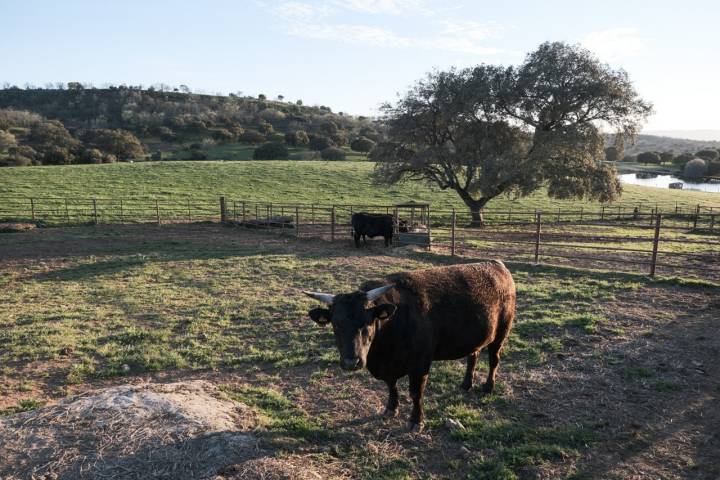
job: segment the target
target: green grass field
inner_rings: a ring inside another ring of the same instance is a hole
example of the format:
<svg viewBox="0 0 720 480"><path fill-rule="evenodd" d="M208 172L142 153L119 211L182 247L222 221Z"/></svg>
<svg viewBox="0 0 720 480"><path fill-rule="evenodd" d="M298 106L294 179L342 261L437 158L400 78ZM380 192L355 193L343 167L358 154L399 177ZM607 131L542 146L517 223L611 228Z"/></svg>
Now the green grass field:
<svg viewBox="0 0 720 480"><path fill-rule="evenodd" d="M435 209L455 207L464 211L465 207L454 192L441 190L433 186L419 183L408 183L389 187L373 185L369 176L374 164L361 161L330 162L318 161L242 161L234 162L212 161L200 162L179 161L175 162L126 163L103 165L86 165L39 167L21 167L0 169L0 196L98 198L134 197L139 198L186 198L207 199L225 195L236 200L295 203L342 204L393 204L407 200L430 201ZM632 205L662 203L669 211L676 203L685 208L692 208L699 204L720 209L720 194L659 189L627 185L619 203ZM560 208L598 207L598 203L549 199L542 190L529 197L518 199L503 197L496 198L488 205L488 209L537 209L551 212Z"/></svg>
<svg viewBox="0 0 720 480"><path fill-rule="evenodd" d="M229 397L252 406L261 416L259 435L265 447L287 454L308 454L315 461L338 464L354 478L391 479L428 478L626 478L604 475L618 463L607 453L622 441L627 449L641 451L655 421L647 405L635 403L649 388L657 410L668 414L685 403L685 390L697 398L714 386L703 377L669 369L661 360L687 347L674 344L684 337L695 343L693 360L709 364L703 353L702 332L716 311L710 303L718 291L710 286L673 281L656 282L641 276L509 263L518 287L518 318L500 367L497 394L487 396L458 389L464 370L462 361L434 363L426 396L428 436L410 437L403 430L409 404L403 400L400 419L384 422L376 416L385 398L385 387L366 372L348 374L339 370L331 329L318 327L306 317L315 303L300 293L303 288L336 292L354 289L360 281L404 269L424 268L469 260L425 253L395 254L383 249L362 249L291 239L213 225L172 225L159 229L150 225L44 229L5 236L0 248L0 416L30 410L69 394L95 387L151 378L160 381L205 378L221 386ZM619 432L637 423L648 426L643 437L623 437ZM683 300L695 304L698 314L688 320ZM702 472L713 472L696 453L691 453ZM446 427L448 417L462 423L463 429ZM684 336L671 333L674 324L683 330ZM483 354L477 381L485 374ZM675 424L686 421L678 410ZM647 307L664 301L662 310Z"/></svg>

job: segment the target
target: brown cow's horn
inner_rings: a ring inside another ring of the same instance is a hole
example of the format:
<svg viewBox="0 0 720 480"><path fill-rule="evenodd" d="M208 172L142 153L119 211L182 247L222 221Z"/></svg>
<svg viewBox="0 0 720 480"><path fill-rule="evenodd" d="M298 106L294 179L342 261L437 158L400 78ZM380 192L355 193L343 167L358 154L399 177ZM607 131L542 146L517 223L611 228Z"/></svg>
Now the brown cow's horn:
<svg viewBox="0 0 720 480"><path fill-rule="evenodd" d="M303 293L312 298L329 305L333 303L334 299L334 295L319 292L303 291Z"/></svg>
<svg viewBox="0 0 720 480"><path fill-rule="evenodd" d="M373 289L367 292L366 291L367 300L372 301L376 299L385 293L394 288L394 284L389 285Z"/></svg>

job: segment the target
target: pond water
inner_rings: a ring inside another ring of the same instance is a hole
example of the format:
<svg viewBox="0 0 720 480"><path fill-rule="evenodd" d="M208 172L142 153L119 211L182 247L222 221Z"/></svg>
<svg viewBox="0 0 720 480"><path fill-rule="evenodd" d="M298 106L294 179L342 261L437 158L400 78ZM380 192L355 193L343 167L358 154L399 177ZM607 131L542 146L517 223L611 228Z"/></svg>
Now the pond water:
<svg viewBox="0 0 720 480"><path fill-rule="evenodd" d="M642 173L640 175L640 179L636 173L630 173L626 174L619 174L618 177L622 183L668 189L670 183L679 182L683 182L683 190L690 190L708 192L720 193L720 183L691 183L687 181L671 175L658 175L654 176Z"/></svg>

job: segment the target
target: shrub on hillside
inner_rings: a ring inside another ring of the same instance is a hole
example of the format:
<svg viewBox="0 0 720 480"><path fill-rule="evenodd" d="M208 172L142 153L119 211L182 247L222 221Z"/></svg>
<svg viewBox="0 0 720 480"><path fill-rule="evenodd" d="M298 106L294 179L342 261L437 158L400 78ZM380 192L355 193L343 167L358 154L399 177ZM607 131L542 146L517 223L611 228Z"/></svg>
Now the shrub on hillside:
<svg viewBox="0 0 720 480"><path fill-rule="evenodd" d="M353 141L350 146L352 150L366 154L371 151L374 146L375 146L375 142L366 137L359 137ZM609 147L614 148L615 147Z"/></svg>
<svg viewBox="0 0 720 480"><path fill-rule="evenodd" d="M346 155L344 150L336 147L329 147L322 150L321 153L321 157L323 160L334 161L338 161L345 160Z"/></svg>
<svg viewBox="0 0 720 480"><path fill-rule="evenodd" d="M165 126L161 126L156 129L156 133L161 140L165 142L172 142L176 140L177 136L173 130Z"/></svg>
<svg viewBox="0 0 720 480"><path fill-rule="evenodd" d="M56 120L52 120L35 124L30 130L27 141L35 149L44 153L56 147L65 149L69 151L73 150L79 146L80 142L72 136L62 123Z"/></svg>
<svg viewBox="0 0 720 480"><path fill-rule="evenodd" d="M296 130L298 131L289 132L285 134L285 143L292 146L301 146L306 145L310 142L306 132L302 130Z"/></svg>
<svg viewBox="0 0 720 480"><path fill-rule="evenodd" d="M694 158L685 164L683 171L684 176L691 179L698 179L706 175L707 171L707 163L702 159L698 158Z"/></svg>
<svg viewBox="0 0 720 480"><path fill-rule="evenodd" d="M18 155L11 155L0 161L0 166L29 166L33 164L33 160L30 158Z"/></svg>
<svg viewBox="0 0 720 480"><path fill-rule="evenodd" d="M330 136L330 139L335 146L345 146L347 143L347 136L346 132L342 131L338 131L338 132Z"/></svg>
<svg viewBox="0 0 720 480"><path fill-rule="evenodd" d="M43 165L68 165L74 163L75 157L68 148L56 146L48 147L43 153L42 160Z"/></svg>
<svg viewBox="0 0 720 480"><path fill-rule="evenodd" d="M189 160L207 160L207 157L208 158L206 154L200 150L196 149L191 149L190 152L189 156Z"/></svg>
<svg viewBox="0 0 720 480"><path fill-rule="evenodd" d="M243 127L238 124L232 124L228 126L228 130L231 131L236 138L240 138L243 134L245 130Z"/></svg>
<svg viewBox="0 0 720 480"><path fill-rule="evenodd" d="M117 156L113 154L109 153L108 153L104 155L103 154L102 163L105 164L116 163L118 160Z"/></svg>
<svg viewBox="0 0 720 480"><path fill-rule="evenodd" d="M289 152L286 146L281 143L275 142L267 143L255 149L253 153L253 159L258 160L277 160L289 158Z"/></svg>
<svg viewBox="0 0 720 480"><path fill-rule="evenodd" d="M317 151L321 151L333 146L329 138L322 136L318 136L314 135L309 138L309 145L310 149Z"/></svg>
<svg viewBox="0 0 720 480"><path fill-rule="evenodd" d="M673 152L671 151L668 151L660 153L661 163L672 163L674 160L675 156Z"/></svg>
<svg viewBox="0 0 720 480"><path fill-rule="evenodd" d="M93 148L85 148L82 152L78 159L78 163L89 164L98 164L102 163L103 159L103 153L99 149Z"/></svg>
<svg viewBox="0 0 720 480"><path fill-rule="evenodd" d="M272 125L272 124L265 122L259 124L259 130L262 134L267 135L273 133L274 133L274 129Z"/></svg>
<svg viewBox="0 0 720 480"><path fill-rule="evenodd" d="M716 160L719 156L718 151L710 149L705 149L700 151L699 151L694 155L697 157L702 159L706 161L712 161Z"/></svg>
<svg viewBox="0 0 720 480"><path fill-rule="evenodd" d="M265 141L265 136L257 130L250 129L246 129L242 135L240 139L244 142L252 144L257 144L261 143Z"/></svg>
<svg viewBox="0 0 720 480"><path fill-rule="evenodd" d="M266 140L269 142L276 143L284 143L285 141L285 135L275 132L277 133L273 133L266 136Z"/></svg>
<svg viewBox="0 0 720 480"><path fill-rule="evenodd" d="M637 159L638 163L651 164L660 164L661 160L660 155L655 152L645 152L638 154Z"/></svg>
<svg viewBox="0 0 720 480"><path fill-rule="evenodd" d="M720 161L715 161L711 162L707 162L707 175L714 176L719 176L720 174Z"/></svg>
<svg viewBox="0 0 720 480"><path fill-rule="evenodd" d="M235 137L232 132L227 129L221 128L222 129L215 130L212 135L214 139L220 142L231 142L235 140Z"/></svg>
<svg viewBox="0 0 720 480"><path fill-rule="evenodd" d="M25 157L34 160L38 158L38 154L36 150L29 146L23 145L11 147L8 149L8 153L10 156L14 156Z"/></svg>
<svg viewBox="0 0 720 480"><path fill-rule="evenodd" d="M258 116L267 122L273 124L281 121L285 119L286 115L282 112L276 109L272 108L266 108L258 113Z"/></svg>
<svg viewBox="0 0 720 480"><path fill-rule="evenodd" d="M0 129L0 151L7 149L16 145L17 141L15 137L16 136L11 133Z"/></svg>
<svg viewBox="0 0 720 480"><path fill-rule="evenodd" d="M673 158L673 164L683 167L686 163L695 158L692 154L688 153L682 153Z"/></svg>
<svg viewBox="0 0 720 480"><path fill-rule="evenodd" d="M83 136L84 141L88 147L96 148L104 152L112 154L121 160L125 160L143 157L144 153L143 147L139 140L135 135L128 131L120 129L97 129L87 131Z"/></svg>
<svg viewBox="0 0 720 480"><path fill-rule="evenodd" d="M621 162L631 163L632 162L636 162L636 156L630 155L625 155L621 160Z"/></svg>

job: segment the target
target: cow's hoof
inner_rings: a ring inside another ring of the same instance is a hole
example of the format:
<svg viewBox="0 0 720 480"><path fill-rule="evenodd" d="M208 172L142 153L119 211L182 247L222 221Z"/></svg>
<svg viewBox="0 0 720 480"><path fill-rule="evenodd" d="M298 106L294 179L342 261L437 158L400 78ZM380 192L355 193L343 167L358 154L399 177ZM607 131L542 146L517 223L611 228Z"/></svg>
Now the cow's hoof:
<svg viewBox="0 0 720 480"><path fill-rule="evenodd" d="M493 393L494 387L494 383L487 383L487 382L483 384L482 388L482 392L485 394L489 395Z"/></svg>
<svg viewBox="0 0 720 480"><path fill-rule="evenodd" d="M397 417L399 412L399 408L392 409L387 407L386 407L382 413L382 417L388 419L395 418Z"/></svg>
<svg viewBox="0 0 720 480"><path fill-rule="evenodd" d="M467 382L463 381L460 385L460 389L464 390L465 391L470 391L472 388L473 387L472 382Z"/></svg>
<svg viewBox="0 0 720 480"><path fill-rule="evenodd" d="M423 431L424 427L424 423L422 422L418 423L411 421L409 422L408 423L408 432L411 433L420 433Z"/></svg>

